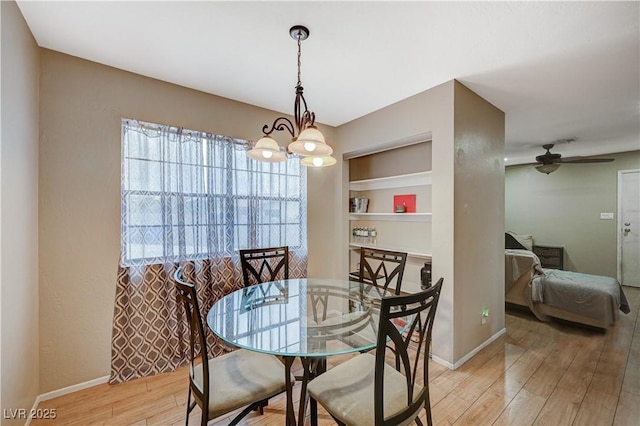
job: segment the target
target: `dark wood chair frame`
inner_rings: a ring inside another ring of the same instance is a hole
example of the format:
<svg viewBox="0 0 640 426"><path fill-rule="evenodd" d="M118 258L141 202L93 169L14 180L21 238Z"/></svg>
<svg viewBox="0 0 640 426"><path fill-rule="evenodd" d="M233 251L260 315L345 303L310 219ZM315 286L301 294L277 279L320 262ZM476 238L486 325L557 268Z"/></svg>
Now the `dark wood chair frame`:
<svg viewBox="0 0 640 426"><path fill-rule="evenodd" d="M421 292L412 294L390 296L382 299L377 342L375 353L374 390L375 426L388 426L404 424L413 419L419 426L424 425L419 417L420 410L424 407L428 426L432 426L432 419L429 394L429 383L428 364L433 324L444 278L440 278L436 284ZM386 419L383 411L384 403L384 368L394 368L386 363L386 350L391 350L394 356L396 370L405 375L407 388L407 408ZM311 426L318 426L317 402L311 397ZM421 362L423 372L422 377L423 389L414 396L414 385L416 385ZM394 320L409 319L407 326L399 328ZM415 345L415 355L413 359L409 354L409 345ZM338 425L347 426L341 421L332 416Z"/></svg>
<svg viewBox="0 0 640 426"><path fill-rule="evenodd" d="M209 395L211 388L209 372L207 342L195 286L184 281L182 268L180 266L174 273L178 301L182 301L190 331L189 336L189 387L187 403L186 424L188 426L190 412L199 404L202 411L201 425L206 426L209 420ZM237 425L249 412L257 410L263 415L263 409L268 403L268 399L253 402L245 408L228 424ZM195 381L194 374L197 358L196 349L199 345L203 377L203 390L199 388ZM190 402L192 394L194 401Z"/></svg>
<svg viewBox="0 0 640 426"><path fill-rule="evenodd" d="M278 247L258 249L248 249L239 251L243 276L243 280L245 287L258 283L262 283L268 281L274 281L278 279L278 274L283 271L283 279L289 279L289 256L288 245L282 247ZM252 276L256 281L256 283L251 283ZM273 266L274 259L278 259L277 263ZM267 271L266 280L262 278Z"/></svg>
<svg viewBox="0 0 640 426"><path fill-rule="evenodd" d="M395 295L400 294L402 280L407 258L407 253L361 247L360 253L359 281L362 283L370 283L387 290L391 283L395 281ZM370 260L379 262L375 270Z"/></svg>

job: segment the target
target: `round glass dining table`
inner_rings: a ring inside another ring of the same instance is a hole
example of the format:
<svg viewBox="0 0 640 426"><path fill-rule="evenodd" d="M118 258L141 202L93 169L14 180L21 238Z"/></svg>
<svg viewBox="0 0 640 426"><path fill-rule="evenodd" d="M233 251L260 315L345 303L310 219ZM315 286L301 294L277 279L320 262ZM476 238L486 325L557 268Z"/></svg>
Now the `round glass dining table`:
<svg viewBox="0 0 640 426"><path fill-rule="evenodd" d="M298 378L302 383L298 424L303 424L306 406L306 386L308 381L326 369L326 356L366 351L376 346L380 298L393 294L378 287L355 281L306 278L282 280L258 284L240 289L223 297L214 304L207 315L208 326L218 337L232 346L282 357L286 368L287 388L287 425L295 425L296 421L292 399L291 365L296 358L300 358L304 374Z"/></svg>

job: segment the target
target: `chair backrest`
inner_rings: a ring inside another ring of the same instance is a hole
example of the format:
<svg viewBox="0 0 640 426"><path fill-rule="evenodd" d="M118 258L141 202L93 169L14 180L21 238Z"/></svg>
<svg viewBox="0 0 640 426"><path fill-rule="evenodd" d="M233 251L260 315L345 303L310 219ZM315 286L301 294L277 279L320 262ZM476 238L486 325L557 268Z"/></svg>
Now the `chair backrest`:
<svg viewBox="0 0 640 426"><path fill-rule="evenodd" d="M382 299L377 342L374 379L375 425L389 425L406 424L417 417L421 409L426 408L428 424L432 424L429 402L429 390L428 363L433 323L444 278L440 278L436 284L421 292L413 294L391 296ZM391 351L395 360L395 368L406 377L406 389L407 403L406 408L385 419L383 399L385 395L384 384L384 369L394 367L385 363L386 351ZM421 371L422 375L421 380L417 380Z"/></svg>
<svg viewBox="0 0 640 426"><path fill-rule="evenodd" d="M200 402L204 413L208 408L209 382L208 355L206 339L195 285L184 281L182 266L174 272L174 277L177 293L178 300L182 301L189 327L189 355L190 365L189 372L191 389L194 394L194 398ZM196 363L198 359L197 348L201 349L199 355L202 365L202 390L197 384L194 376Z"/></svg>
<svg viewBox="0 0 640 426"><path fill-rule="evenodd" d="M400 294L400 290L407 257L407 253L368 248L362 247L360 251L359 281L373 284L386 290L390 285L395 288L395 294Z"/></svg>
<svg viewBox="0 0 640 426"><path fill-rule="evenodd" d="M270 248L239 250L244 285L247 287L255 284L289 278L289 254L287 246Z"/></svg>

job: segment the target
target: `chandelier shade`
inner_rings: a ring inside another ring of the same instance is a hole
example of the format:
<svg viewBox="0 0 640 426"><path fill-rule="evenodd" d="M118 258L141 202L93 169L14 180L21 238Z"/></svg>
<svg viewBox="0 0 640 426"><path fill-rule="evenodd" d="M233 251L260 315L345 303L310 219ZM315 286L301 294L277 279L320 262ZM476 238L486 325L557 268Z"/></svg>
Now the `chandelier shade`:
<svg viewBox="0 0 640 426"><path fill-rule="evenodd" d="M268 136L265 136L256 142L255 147L247 152L248 157L255 160L267 162L281 162L286 160L286 154L280 150L280 147L274 139Z"/></svg>
<svg viewBox="0 0 640 426"><path fill-rule="evenodd" d="M322 134L315 125L310 125L303 130L297 138L296 140L289 144L288 149L289 152L303 156L327 156L332 154L333 150L329 145L327 145Z"/></svg>
<svg viewBox="0 0 640 426"><path fill-rule="evenodd" d="M298 47L297 62L297 83L295 89L294 114L294 122L285 117L277 117L270 126L265 124L262 129L264 135L247 154L249 158L260 161L273 162L286 161L287 154L281 151L277 143L270 135L275 131L286 131L291 135L292 141L287 148L287 153L304 157L301 163L306 166L321 167L336 164L335 158L331 157L333 150L326 142L323 135L315 125L315 113L308 110L301 81L301 41L307 39L309 35L309 29L299 24L290 28L289 32L292 38L296 39Z"/></svg>
<svg viewBox="0 0 640 426"><path fill-rule="evenodd" d="M301 163L302 164L309 167L323 167L330 166L336 164L337 160L333 157L329 155L324 156L309 156L302 158Z"/></svg>

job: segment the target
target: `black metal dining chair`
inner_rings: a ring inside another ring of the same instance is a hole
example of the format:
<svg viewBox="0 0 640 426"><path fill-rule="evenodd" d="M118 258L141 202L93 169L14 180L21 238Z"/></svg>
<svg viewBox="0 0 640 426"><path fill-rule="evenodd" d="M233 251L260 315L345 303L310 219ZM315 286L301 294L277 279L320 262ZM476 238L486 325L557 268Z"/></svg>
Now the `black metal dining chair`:
<svg viewBox="0 0 640 426"><path fill-rule="evenodd" d="M317 426L317 403L321 404L339 425L360 426L378 426L405 425L414 421L421 426L420 412L425 409L427 425L432 425L429 391L428 363L432 329L443 281L441 277L436 284L425 290L414 294L389 296L382 299L375 356L370 353L361 354L333 368L312 380L308 386L311 402L311 425ZM386 362L386 356L395 361L394 367Z"/></svg>
<svg viewBox="0 0 640 426"><path fill-rule="evenodd" d="M240 250L239 252L243 277L243 282L245 287L261 283L266 282L289 278L289 252L287 246L279 247Z"/></svg>
<svg viewBox="0 0 640 426"><path fill-rule="evenodd" d="M365 283L369 283L381 287L386 290L390 287L395 288L395 294L400 294L402 280L407 258L407 253L378 249L361 247L360 252L359 281Z"/></svg>
<svg viewBox="0 0 640 426"><path fill-rule="evenodd" d="M178 300L183 303L189 328L189 386L187 404L186 425L188 425L190 412L198 405L202 409L201 425L206 426L208 421L241 408L246 407L228 424L235 425L251 411L257 409L261 411L270 398L286 391L285 369L283 365L276 357L256 352L239 349L211 359L207 355L207 344L195 286L184 280L182 268L178 268L174 274ZM194 401L190 402L192 394Z"/></svg>

